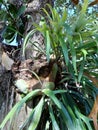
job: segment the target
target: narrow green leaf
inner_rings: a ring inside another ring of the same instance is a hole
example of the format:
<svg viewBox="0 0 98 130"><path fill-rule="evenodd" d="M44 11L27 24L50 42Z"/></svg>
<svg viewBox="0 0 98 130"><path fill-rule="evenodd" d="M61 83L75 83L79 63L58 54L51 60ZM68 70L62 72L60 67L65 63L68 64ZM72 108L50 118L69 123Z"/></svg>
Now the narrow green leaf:
<svg viewBox="0 0 98 130"><path fill-rule="evenodd" d="M55 9L53 9L54 18L54 22L56 19L57 24L58 23L62 22L60 21L61 19L59 15Z"/></svg>
<svg viewBox="0 0 98 130"><path fill-rule="evenodd" d="M84 0L84 2L82 6L81 14L83 14L84 15L87 9L88 5L88 0Z"/></svg>
<svg viewBox="0 0 98 130"><path fill-rule="evenodd" d="M76 126L76 128L77 130L79 126L81 128L78 130L87 130L87 127L90 128L88 130L92 130L91 124L89 123L90 119L82 114L80 113L79 109L78 109L76 104L75 103L73 99L68 92L67 94L68 98L67 96L68 100L68 101L70 105L73 110L75 115L76 115L76 124L75 122ZM78 97L78 101L80 97L80 101L82 97L83 98L81 95L80 96L78 92L77 94L79 95L77 95L79 98ZM73 93L76 94L76 92ZM83 99L82 98L82 100L83 100ZM86 125L87 125L88 126L86 126Z"/></svg>
<svg viewBox="0 0 98 130"><path fill-rule="evenodd" d="M90 119L82 114L78 111L77 110L76 108L76 113L78 117L79 120L79 118L83 121L84 121L87 126L89 130L93 130L90 123Z"/></svg>
<svg viewBox="0 0 98 130"><path fill-rule="evenodd" d="M69 130L73 130L71 129L76 130L75 124L72 122L72 119L67 110L66 107L65 108L62 102L60 102L61 107L62 109L60 111L61 114L64 122Z"/></svg>
<svg viewBox="0 0 98 130"><path fill-rule="evenodd" d="M4 21L7 16L7 12L5 10L0 10L0 21ZM0 26L3 25L1 24ZM2 26L2 27L4 27ZM0 28L2 28L0 27Z"/></svg>
<svg viewBox="0 0 98 130"><path fill-rule="evenodd" d="M3 128L8 120L12 119L12 118L14 115L16 111L18 113L15 115L17 115L24 103L33 96L35 96L41 91L39 90L35 90L33 91L28 94L15 105L8 114L3 121L0 126L0 128Z"/></svg>
<svg viewBox="0 0 98 130"><path fill-rule="evenodd" d="M68 111L68 112L72 118L73 124L76 120L76 118L74 113L73 112L72 108L70 106L69 101L63 93L62 96L62 101L64 105Z"/></svg>
<svg viewBox="0 0 98 130"><path fill-rule="evenodd" d="M61 46L64 57L64 59L66 63L67 67L69 62L68 51L67 46L65 42L63 41L65 40L59 37L60 46Z"/></svg>
<svg viewBox="0 0 98 130"><path fill-rule="evenodd" d="M73 130L71 129L75 130L74 123L73 125L72 120L68 112L62 103L63 102L60 102L54 94L53 91L52 91L48 89L44 89L42 92L48 96L48 97L52 99L55 104L59 109L64 122L68 128L69 130Z"/></svg>
<svg viewBox="0 0 98 130"><path fill-rule="evenodd" d="M51 43L49 33L49 31L46 31L46 52L48 63L50 59L50 55Z"/></svg>
<svg viewBox="0 0 98 130"><path fill-rule="evenodd" d="M77 60L76 57L76 53L74 43L70 43L70 49L72 57L72 61L74 70L77 75L77 71L76 60Z"/></svg>
<svg viewBox="0 0 98 130"><path fill-rule="evenodd" d="M80 66L78 77L78 80L79 84L83 75L84 66L85 64L85 60L83 60Z"/></svg>
<svg viewBox="0 0 98 130"><path fill-rule="evenodd" d="M54 94L66 93L69 91L65 90L60 89L62 90L58 89L60 90L56 90L55 89Z"/></svg>
<svg viewBox="0 0 98 130"><path fill-rule="evenodd" d="M23 47L23 56L25 56L25 49L27 45L28 44L30 44L28 42L30 37L36 32L36 29L35 29L31 31L27 34L27 35L24 40Z"/></svg>
<svg viewBox="0 0 98 130"><path fill-rule="evenodd" d="M86 55L88 54L86 50L85 49L81 49L82 52L84 56L84 60L86 60Z"/></svg>
<svg viewBox="0 0 98 130"><path fill-rule="evenodd" d="M95 42L91 40L92 41L87 41L89 42L85 43L82 45L78 47L77 46L77 51L80 51L82 49L88 49L89 50L91 48L96 47L96 42Z"/></svg>
<svg viewBox="0 0 98 130"><path fill-rule="evenodd" d="M44 98L42 97L35 109L33 116L32 122L31 122L29 127L28 130L35 130L37 127L40 120L41 114L42 114L42 110L44 102Z"/></svg>
<svg viewBox="0 0 98 130"><path fill-rule="evenodd" d="M55 17L54 10L51 5L47 4L47 5L50 10L52 15L52 19L55 20Z"/></svg>
<svg viewBox="0 0 98 130"><path fill-rule="evenodd" d="M69 62L68 69L71 75L74 79L75 81L75 75L73 66L71 62Z"/></svg>
<svg viewBox="0 0 98 130"><path fill-rule="evenodd" d="M87 129L84 122L79 119L76 119L76 129L79 130L87 130Z"/></svg>
<svg viewBox="0 0 98 130"><path fill-rule="evenodd" d="M61 20L61 21L64 25L66 18L67 20L67 13L66 9L64 9Z"/></svg>
<svg viewBox="0 0 98 130"><path fill-rule="evenodd" d="M41 46L39 46L35 45L39 43L36 41L32 42L30 39L29 41L34 47L38 49L38 51L44 54L45 56L46 54L44 50Z"/></svg>
<svg viewBox="0 0 98 130"><path fill-rule="evenodd" d="M17 110L17 114L19 112L25 102L31 98L39 94L41 91L40 89L37 89L30 92L30 93L25 96L21 101L20 99L20 103Z"/></svg>
<svg viewBox="0 0 98 130"><path fill-rule="evenodd" d="M70 115L72 119L72 121L76 130L86 130L84 129L83 128L83 122L80 121L82 120L78 120L74 110L74 105L75 105L73 100L71 98L70 94L67 93L65 96L63 93L62 98L62 100L65 106L68 111L68 112ZM81 126L80 124L81 122ZM66 96L67 96L67 97L66 98Z"/></svg>
<svg viewBox="0 0 98 130"><path fill-rule="evenodd" d="M43 93L48 96L55 102L59 109L61 109L61 106L59 101L54 94L53 91L52 91L49 89L45 89L41 91L43 92Z"/></svg>
<svg viewBox="0 0 98 130"><path fill-rule="evenodd" d="M32 119L34 112L35 108L33 109L32 110L29 117L28 117L20 128L19 130L23 130L27 124L29 124Z"/></svg>
<svg viewBox="0 0 98 130"><path fill-rule="evenodd" d="M55 118L55 116L53 112L53 110L51 106L49 106L49 113L52 121L53 127L54 130L60 130L59 126Z"/></svg>
<svg viewBox="0 0 98 130"><path fill-rule="evenodd" d="M22 15L24 12L26 8L27 7L23 5L23 6L20 7L18 11L16 16L18 17Z"/></svg>
<svg viewBox="0 0 98 130"><path fill-rule="evenodd" d="M11 110L7 115L3 121L0 125L0 129L4 129L3 128L9 119L13 119L12 118L18 107L20 103L18 102Z"/></svg>
<svg viewBox="0 0 98 130"><path fill-rule="evenodd" d="M53 20L52 19L49 13L43 8L42 9L46 14L47 15L49 20Z"/></svg>

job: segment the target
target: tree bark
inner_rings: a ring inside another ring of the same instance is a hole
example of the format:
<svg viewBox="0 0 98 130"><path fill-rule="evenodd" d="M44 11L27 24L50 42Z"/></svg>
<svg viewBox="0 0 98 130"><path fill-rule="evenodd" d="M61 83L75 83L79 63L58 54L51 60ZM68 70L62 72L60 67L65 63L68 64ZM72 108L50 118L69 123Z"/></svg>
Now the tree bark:
<svg viewBox="0 0 98 130"><path fill-rule="evenodd" d="M1 58L0 61L0 124L6 115L11 109L16 102L20 100L20 95L15 92L15 86L13 86L13 76L11 70L7 72L1 64L2 60ZM39 23L41 18L40 13L41 13L40 10L43 6L44 8L47 3L52 5L53 7L53 1L51 0L29 0L31 1L27 3L27 8L25 13L23 14L26 15L31 15L32 18L33 18L33 22L34 22L38 24ZM26 112L25 105L24 106L20 112L18 118L14 119L14 126L10 126L10 130L19 130L19 128L23 123L29 115L29 114L31 110L28 107L28 112ZM32 59L32 57L30 56L36 57L36 53L34 53L33 48L29 43L28 46L26 48L25 59ZM26 36L30 30L31 31L34 27L32 25L32 19L30 19L29 18L25 25L25 31L24 36ZM36 39L38 43L43 44L43 38L41 34L37 33L38 34L34 34L34 36L30 39ZM22 0L10 0L9 2L16 5L17 9L18 8L23 4L24 4ZM9 124L7 124L3 130L8 130L9 126ZM2 57L2 46L0 49L0 58ZM26 128L25 128L26 130L28 129Z"/></svg>

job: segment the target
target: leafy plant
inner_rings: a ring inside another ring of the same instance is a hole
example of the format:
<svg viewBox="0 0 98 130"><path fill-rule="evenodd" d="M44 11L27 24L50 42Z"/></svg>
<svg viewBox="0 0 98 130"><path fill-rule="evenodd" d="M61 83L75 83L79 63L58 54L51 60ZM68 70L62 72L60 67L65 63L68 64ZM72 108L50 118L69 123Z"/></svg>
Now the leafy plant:
<svg viewBox="0 0 98 130"><path fill-rule="evenodd" d="M20 40L23 36L24 30L25 32L24 24L25 24L23 20L24 19L25 19L23 15L26 8L26 6L25 5L21 5L21 6L22 7L18 8L12 3L9 2L11 1L1 0L0 3L1 7L0 14L0 21L3 21L4 23L4 24L1 34L4 39L5 39L6 43L10 43L16 39L16 42L20 43L21 40Z"/></svg>
<svg viewBox="0 0 98 130"><path fill-rule="evenodd" d="M82 6L81 11L76 14L70 22L70 17L67 17L67 12L65 8L61 16L55 9L48 5L48 7L51 11L51 16L44 8L43 10L46 14L44 21L40 26L35 24L35 29L28 33L24 41L23 52L25 54L25 48L28 42L33 35L36 31L40 31L45 39L45 44L47 61L50 62L51 60L51 56L55 57L54 63L55 62L59 68L58 69L57 79L53 82L55 86L54 90L51 89L51 83L50 87L46 85L45 89L36 89L29 93L15 105L0 126L1 130L9 119L12 123L12 118L15 113L17 117L23 104L35 97L37 98L40 97L37 103L32 109L30 116L26 120L23 125L20 129L22 130L29 123L29 130L42 129L46 129L65 130L92 130L95 128L92 124L92 120L88 116L91 110L97 93L97 89L91 80L87 75L91 75L97 79L98 77L98 57L97 53L98 51L97 36L98 30L96 25L93 19L86 14L86 10L88 5L88 1L84 0L84 4ZM34 45L36 43L31 43ZM58 77L59 74L59 79Z"/></svg>

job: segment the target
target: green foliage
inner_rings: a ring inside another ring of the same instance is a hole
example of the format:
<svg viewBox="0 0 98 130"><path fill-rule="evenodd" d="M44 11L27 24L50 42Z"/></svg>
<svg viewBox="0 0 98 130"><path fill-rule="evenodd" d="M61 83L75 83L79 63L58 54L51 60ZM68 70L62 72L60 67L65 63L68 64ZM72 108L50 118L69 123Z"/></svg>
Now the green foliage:
<svg viewBox="0 0 98 130"><path fill-rule="evenodd" d="M20 130L22 130L25 126L26 125L30 122L29 130L32 130L37 128L39 123L39 121L41 121L42 116L41 118L42 113L46 113L44 112L49 109L50 119L48 114L43 116L47 116L47 120L44 122L46 123L41 126L43 128L47 125L47 121L49 122L49 126L47 127L58 130L66 128L67 129L72 130L70 129L77 130L75 129L84 130L82 129L86 130L85 124L89 130L93 130L91 127L90 123L90 119L89 119L81 113L79 109L75 103L72 97L71 98L71 93L72 92L63 90L58 90L52 91L48 89L43 89L45 90L35 90L31 92L27 95L19 102L14 106L10 112L6 117L2 124L0 126L1 130L9 119L10 119L11 124L13 122L12 117L18 116L18 114L24 103L26 102L31 98L38 96L39 92L42 96L43 95L41 99L38 103L32 110L30 115L28 118L21 127ZM58 97L57 95L59 95L59 99ZM52 120L52 125L51 123ZM10 126L9 127L10 129Z"/></svg>
<svg viewBox="0 0 98 130"><path fill-rule="evenodd" d="M36 90L34 90L28 94L18 103L17 103L6 117L0 127L2 129L8 120L12 120L13 114L14 116L15 112L18 117L18 113L23 105L25 103L35 97L41 96L34 107L32 109L30 116L26 120L21 128L21 130L29 123L29 130L31 130L39 128L43 130L46 129L65 130L93 130L92 121L87 117L91 110L95 97L97 93L97 89L91 80L90 81L84 73L89 73L98 79L98 42L97 44L98 38L98 25L93 21L96 19L93 19L86 14L86 9L88 4L88 0L85 0L84 6L82 6L81 10L74 16L69 17L65 8L61 16L57 11L57 10L48 5L47 7L51 10L51 16L44 8L43 11L48 15L44 19L43 23L39 24L40 25L35 24L35 29L28 33L24 41L23 52L25 52L25 48L30 38L37 31L41 32L45 39L45 43L46 53L45 51L48 63L51 59L51 55L55 55L55 60L60 68L58 72L60 76L59 82L57 82L54 90L50 90L51 86L47 88ZM43 122L42 119L46 119Z"/></svg>
<svg viewBox="0 0 98 130"><path fill-rule="evenodd" d="M23 34L25 30L24 31L24 26L23 15L26 8L26 7L27 6L23 5L19 8L18 8L13 4L9 2L11 1L7 1L3 0L1 1L0 2L1 7L0 14L0 21L4 21L4 27L2 31L2 36L6 41L7 39L7 43L11 43L16 37L16 41L19 42L18 39L19 37L23 37L22 33Z"/></svg>

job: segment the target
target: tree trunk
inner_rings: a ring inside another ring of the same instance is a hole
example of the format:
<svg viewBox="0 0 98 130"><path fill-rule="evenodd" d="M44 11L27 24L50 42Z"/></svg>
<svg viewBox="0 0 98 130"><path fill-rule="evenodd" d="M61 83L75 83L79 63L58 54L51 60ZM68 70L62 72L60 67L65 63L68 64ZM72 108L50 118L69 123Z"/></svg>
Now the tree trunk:
<svg viewBox="0 0 98 130"><path fill-rule="evenodd" d="M16 91L12 81L13 81L13 77L12 72L11 70L7 71L4 68L1 64L0 65L0 124L6 115L11 109L16 102L20 100L20 96ZM47 3L52 5L53 7L53 1L51 0L29 0L31 1L27 4L27 8L26 11L24 15L26 15L28 14L32 16L34 22L38 24L41 18L40 11L40 10L43 6L44 8ZM10 130L19 130L19 128L23 123L27 117L28 117L31 110L30 109L30 108L25 109L25 104L24 106L21 110L18 117L14 119L13 126L10 126ZM31 59L36 57L36 52L32 51L33 50L33 46L30 44L28 44L27 48L26 46L25 57L23 57L24 61L26 59ZM24 36L26 36L30 30L31 31L34 27L32 25L32 19L28 19L28 20L25 25L25 31ZM43 42L43 38L41 34L39 33L35 34L34 35L31 39L36 39L36 40L42 47ZM23 1L21 0L12 0L8 1L16 5L18 9L23 3ZM2 45L0 48L0 58L3 56L2 55ZM5 127L4 130L8 130L9 126L9 122ZM2 59L0 59L0 64L1 62ZM27 130L27 126L26 129Z"/></svg>

